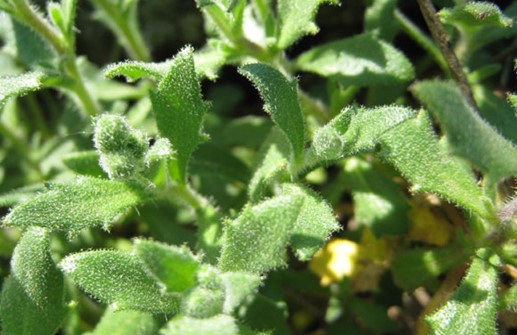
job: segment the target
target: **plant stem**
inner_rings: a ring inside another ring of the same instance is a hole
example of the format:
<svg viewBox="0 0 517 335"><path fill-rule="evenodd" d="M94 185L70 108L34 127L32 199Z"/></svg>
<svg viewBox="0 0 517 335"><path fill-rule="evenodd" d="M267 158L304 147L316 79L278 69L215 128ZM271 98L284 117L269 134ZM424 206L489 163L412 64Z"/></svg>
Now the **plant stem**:
<svg viewBox="0 0 517 335"><path fill-rule="evenodd" d="M67 70L67 74L74 80L73 90L82 105L84 110L88 115L93 116L99 114L99 109L96 102L93 99L84 84L83 78L78 69L75 60L75 54L72 53L66 63L65 68Z"/></svg>
<svg viewBox="0 0 517 335"><path fill-rule="evenodd" d="M474 100L473 95L462 67L456 55L450 46L448 37L438 17L435 9L430 0L417 0L422 14L434 40L438 46L451 72L453 78L459 87L467 102L474 111L478 112L478 108Z"/></svg>

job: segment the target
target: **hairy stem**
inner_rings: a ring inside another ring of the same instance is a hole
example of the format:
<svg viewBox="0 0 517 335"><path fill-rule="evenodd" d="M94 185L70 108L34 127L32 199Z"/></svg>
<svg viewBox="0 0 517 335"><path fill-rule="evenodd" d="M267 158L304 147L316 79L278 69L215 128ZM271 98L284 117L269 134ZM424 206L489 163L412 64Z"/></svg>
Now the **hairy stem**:
<svg viewBox="0 0 517 335"><path fill-rule="evenodd" d="M468 103L474 111L478 111L478 108L474 100L473 95L462 67L456 55L450 46L448 37L438 17L435 9L430 0L417 0L422 14L434 40L438 46L451 72L453 78L456 82Z"/></svg>

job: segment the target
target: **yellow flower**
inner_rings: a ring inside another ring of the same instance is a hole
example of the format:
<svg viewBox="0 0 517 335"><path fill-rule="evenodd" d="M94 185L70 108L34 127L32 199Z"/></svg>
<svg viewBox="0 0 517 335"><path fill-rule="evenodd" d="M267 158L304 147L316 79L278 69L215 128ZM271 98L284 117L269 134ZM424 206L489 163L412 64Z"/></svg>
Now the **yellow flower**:
<svg viewBox="0 0 517 335"><path fill-rule="evenodd" d="M322 286L326 286L334 282L338 282L345 277L350 277L354 274L359 253L359 245L352 241L344 239L333 239L315 254L309 265L309 269L315 273L321 278L320 282Z"/></svg>

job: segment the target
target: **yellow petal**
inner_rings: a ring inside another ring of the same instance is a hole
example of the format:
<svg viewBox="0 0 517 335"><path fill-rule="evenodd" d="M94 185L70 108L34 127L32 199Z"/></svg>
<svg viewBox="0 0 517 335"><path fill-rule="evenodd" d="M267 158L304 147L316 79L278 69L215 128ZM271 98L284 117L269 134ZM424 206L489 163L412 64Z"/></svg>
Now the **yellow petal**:
<svg viewBox="0 0 517 335"><path fill-rule="evenodd" d="M319 276L321 285L326 286L333 282L337 282L346 277L351 277L355 271L358 255L359 257L359 245L352 241L344 239L333 239L324 247L317 252L309 264L309 269Z"/></svg>

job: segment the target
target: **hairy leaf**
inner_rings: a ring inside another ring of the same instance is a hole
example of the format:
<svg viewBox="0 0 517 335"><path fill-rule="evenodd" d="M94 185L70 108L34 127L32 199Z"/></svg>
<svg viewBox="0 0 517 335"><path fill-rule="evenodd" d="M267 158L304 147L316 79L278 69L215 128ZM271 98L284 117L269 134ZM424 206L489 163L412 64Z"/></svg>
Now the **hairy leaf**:
<svg viewBox="0 0 517 335"><path fill-rule="evenodd" d="M434 193L467 209L476 213L482 217L488 218L492 217L492 210L488 208L481 191L477 186L472 174L468 171L456 160L449 157L439 144L431 128L430 122L426 113L422 112L417 117L406 121L382 135L380 141L383 148L379 155L395 166L413 185L412 190L416 192L429 192Z"/></svg>
<svg viewBox="0 0 517 335"><path fill-rule="evenodd" d="M280 26L278 37L277 46L280 49L286 49L300 38L308 34L315 34L318 32L318 28L314 22L317 11L319 6L324 3L339 4L338 0L279 0L277 3L277 9Z"/></svg>
<svg viewBox="0 0 517 335"><path fill-rule="evenodd" d="M1 296L0 313L4 334L49 335L55 334L65 315L63 276L57 268L50 254L50 242L48 232L42 228L30 228L23 236L15 249L11 263L12 273L4 283Z"/></svg>
<svg viewBox="0 0 517 335"><path fill-rule="evenodd" d="M45 77L45 73L34 71L36 72L29 72L22 74L14 76L8 76L0 77L0 105L4 104L6 100L10 98L27 94L27 93L41 89L44 86L43 81Z"/></svg>
<svg viewBox="0 0 517 335"><path fill-rule="evenodd" d="M192 153L199 144L206 140L206 136L202 131L203 118L208 109L208 104L202 100L200 84L197 78L195 71L192 48L185 48L177 54L171 62L170 68L165 77L160 82L156 90L151 92L151 99L159 131L161 136L169 139L176 153L177 158L175 176L182 182L186 180L186 172L188 161Z"/></svg>
<svg viewBox="0 0 517 335"><path fill-rule="evenodd" d="M325 160L333 160L359 153L364 151L373 150L378 142L381 135L406 120L415 116L415 111L404 107L392 106L385 106L370 109L357 107L347 107L337 116L326 125L318 130L314 135L313 146L317 156Z"/></svg>
<svg viewBox="0 0 517 335"><path fill-rule="evenodd" d="M67 276L80 287L100 301L112 305L115 311L129 309L159 313L167 313L176 312L178 308L177 296L162 294L158 283L146 273L137 257L129 253L107 250L98 250L78 253L66 257L61 261L60 266Z"/></svg>
<svg viewBox="0 0 517 335"><path fill-rule="evenodd" d="M21 227L38 226L45 227L51 230L62 230L75 234L86 227L99 226L109 228L116 216L149 198L150 194L140 186L136 184L86 177L80 177L76 182L64 184L51 184L48 191L28 200L14 208L4 219L4 225Z"/></svg>
<svg viewBox="0 0 517 335"><path fill-rule="evenodd" d="M167 292L181 292L195 285L196 281L196 273L200 263L199 259L192 254L188 248L184 246L180 247L167 245L162 243L139 239L134 242L134 253L141 261L147 271L164 285Z"/></svg>
<svg viewBox="0 0 517 335"><path fill-rule="evenodd" d="M497 286L498 272L497 267L501 264L498 256L488 249L480 249L475 256L466 276L459 287L446 303L437 312L425 318L431 329L431 334L454 334L477 335L494 335L498 334L496 325L497 303Z"/></svg>
<svg viewBox="0 0 517 335"><path fill-rule="evenodd" d="M232 314L235 309L258 288L261 283L261 279L259 275L243 272L227 272L220 275L225 287L225 300L223 310L225 314Z"/></svg>
<svg viewBox="0 0 517 335"><path fill-rule="evenodd" d="M239 335L239 331L234 319L232 317L225 315L218 315L213 317L204 319L193 318L185 316L179 316L169 321L164 328L160 331L160 335L197 335L201 334L206 335Z"/></svg>
<svg viewBox="0 0 517 335"><path fill-rule="evenodd" d="M398 0L374 0L371 6L366 9L364 22L365 21L364 27L366 32L373 32L378 37L386 41L391 41L399 29L399 25L395 18L394 12Z"/></svg>
<svg viewBox="0 0 517 335"><path fill-rule="evenodd" d="M469 2L464 4L458 5L452 8L446 8L441 10L438 15L442 22L452 24L457 24L467 28L477 27L483 25L494 25L506 28L510 27L512 24L512 19L505 16L495 4L487 2Z"/></svg>
<svg viewBox="0 0 517 335"><path fill-rule="evenodd" d="M158 328L157 322L151 313L131 310L117 311L116 312L111 309L107 309L99 322L95 328L94 331L86 333L86 335L125 335L129 334L136 335L156 335Z"/></svg>
<svg viewBox="0 0 517 335"><path fill-rule="evenodd" d="M272 116L273 120L286 135L292 146L294 155L296 159L301 156L304 146L304 122L298 100L296 80L291 82L280 73L279 71L268 65L256 63L246 65L240 68L239 72L250 80L258 89L265 104L263 109Z"/></svg>
<svg viewBox="0 0 517 335"><path fill-rule="evenodd" d="M414 78L414 70L409 60L399 51L389 44L379 40L371 34L365 33L341 40L332 42L313 48L299 56L296 61L301 70L315 73L333 79L345 86L354 85L358 86L385 85L409 81Z"/></svg>
<svg viewBox="0 0 517 335"><path fill-rule="evenodd" d="M100 157L97 151L92 150L88 151L75 152L64 155L63 159L63 163L70 169L76 173L83 175L91 176L96 177L102 177L106 178L107 176L105 172L99 165L99 161Z"/></svg>
<svg viewBox="0 0 517 335"><path fill-rule="evenodd" d="M468 159L477 167L497 179L517 174L517 148L477 115L468 105L457 86L450 82L426 81L415 84L411 89L415 95L440 122L444 132L449 141L455 153Z"/></svg>

